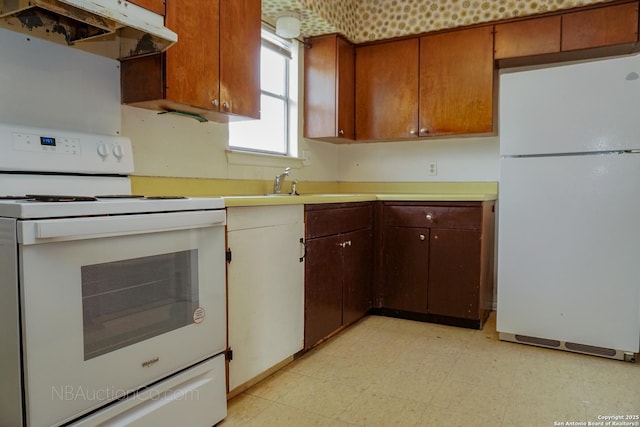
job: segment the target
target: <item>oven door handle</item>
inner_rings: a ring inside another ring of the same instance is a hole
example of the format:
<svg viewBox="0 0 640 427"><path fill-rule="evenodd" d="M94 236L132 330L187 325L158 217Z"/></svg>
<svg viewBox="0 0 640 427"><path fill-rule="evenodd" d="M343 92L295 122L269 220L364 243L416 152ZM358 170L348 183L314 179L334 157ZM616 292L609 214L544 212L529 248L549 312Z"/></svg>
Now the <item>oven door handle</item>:
<svg viewBox="0 0 640 427"><path fill-rule="evenodd" d="M148 233L193 229L217 226L222 226L226 224L226 212L222 210L212 210L210 211L196 211L148 214L123 215L115 216L55 219L22 221L18 231L18 242L25 245L57 241L63 241Z"/></svg>

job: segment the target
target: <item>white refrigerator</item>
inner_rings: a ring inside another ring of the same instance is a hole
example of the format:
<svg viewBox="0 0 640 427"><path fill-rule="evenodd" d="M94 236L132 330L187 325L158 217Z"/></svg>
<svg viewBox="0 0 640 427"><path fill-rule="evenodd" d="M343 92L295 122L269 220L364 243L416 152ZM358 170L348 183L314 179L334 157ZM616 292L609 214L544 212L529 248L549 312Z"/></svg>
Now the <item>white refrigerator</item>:
<svg viewBox="0 0 640 427"><path fill-rule="evenodd" d="M500 75L500 154L497 301L497 328L501 339L625 360L636 360L640 342L640 55L536 69L511 70Z"/></svg>

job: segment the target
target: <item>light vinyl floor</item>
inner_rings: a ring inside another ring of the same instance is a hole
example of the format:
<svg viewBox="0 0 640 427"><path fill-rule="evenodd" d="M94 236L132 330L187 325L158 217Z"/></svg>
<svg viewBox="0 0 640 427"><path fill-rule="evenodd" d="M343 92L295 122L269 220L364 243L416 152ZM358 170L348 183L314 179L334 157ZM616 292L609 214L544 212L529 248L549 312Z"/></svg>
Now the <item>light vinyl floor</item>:
<svg viewBox="0 0 640 427"><path fill-rule="evenodd" d="M495 328L495 312L480 331L370 315L228 402L228 415L220 427L243 426L462 426L466 427L586 425L602 421L607 426L603 416L622 415L630 419L617 420L640 424L640 377L640 363L630 363L499 341Z"/></svg>

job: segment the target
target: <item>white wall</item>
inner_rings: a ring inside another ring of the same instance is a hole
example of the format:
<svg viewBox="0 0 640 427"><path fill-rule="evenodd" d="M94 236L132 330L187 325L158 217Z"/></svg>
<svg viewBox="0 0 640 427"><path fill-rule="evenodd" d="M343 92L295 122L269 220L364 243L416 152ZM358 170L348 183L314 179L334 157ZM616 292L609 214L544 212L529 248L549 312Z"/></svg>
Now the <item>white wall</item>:
<svg viewBox="0 0 640 427"><path fill-rule="evenodd" d="M227 160L228 132L227 125L212 122L200 123L190 118L165 114L159 115L155 112L127 106L122 106L123 134L131 138L134 152L135 175L233 179L247 179L266 180L271 179L285 167L292 166L292 177L300 180L315 181L335 181L338 169L337 164L336 145L306 140L300 141L300 149L311 151L311 166L301 166L300 162L291 162L286 159L270 158L263 161L255 156L250 156L239 165Z"/></svg>
<svg viewBox="0 0 640 427"><path fill-rule="evenodd" d="M428 181L498 181L499 162L499 137L484 137L482 138L459 138L426 140L407 142L392 142L357 144L341 146L338 151L339 164L338 181L392 181L411 181L419 182ZM437 175L433 176L428 174L428 162L437 162Z"/></svg>

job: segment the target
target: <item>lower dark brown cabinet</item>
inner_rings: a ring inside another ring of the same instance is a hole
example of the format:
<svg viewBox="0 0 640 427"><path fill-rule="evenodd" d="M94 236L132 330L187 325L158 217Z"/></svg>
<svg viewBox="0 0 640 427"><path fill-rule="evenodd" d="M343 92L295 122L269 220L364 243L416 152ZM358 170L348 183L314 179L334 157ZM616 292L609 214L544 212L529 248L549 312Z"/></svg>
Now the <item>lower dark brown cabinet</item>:
<svg viewBox="0 0 640 427"><path fill-rule="evenodd" d="M381 211L382 219L378 221L382 225L381 278L376 290L376 311L382 314L481 329L492 308L493 294L494 201L482 202L385 202Z"/></svg>
<svg viewBox="0 0 640 427"><path fill-rule="evenodd" d="M305 205L306 246L305 277L305 350L314 346L344 326L351 324L365 315L371 307L372 299L371 283L372 279L372 224L373 208L370 202L357 203Z"/></svg>

